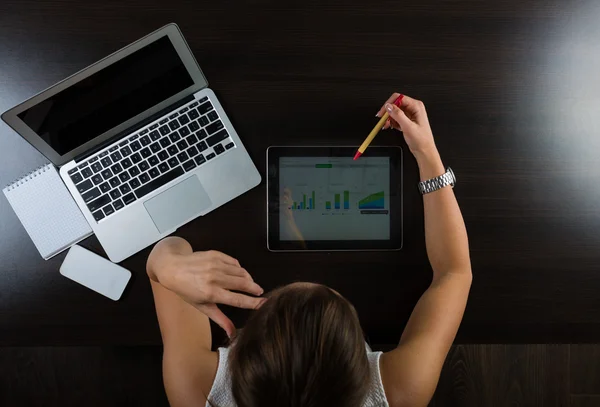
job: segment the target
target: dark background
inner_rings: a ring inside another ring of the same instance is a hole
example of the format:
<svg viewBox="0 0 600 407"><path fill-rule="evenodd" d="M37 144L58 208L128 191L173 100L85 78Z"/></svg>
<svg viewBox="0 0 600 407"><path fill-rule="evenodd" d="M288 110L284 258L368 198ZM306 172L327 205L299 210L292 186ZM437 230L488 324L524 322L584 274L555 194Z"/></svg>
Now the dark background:
<svg viewBox="0 0 600 407"><path fill-rule="evenodd" d="M7 109L69 75L167 23L178 23L194 54L263 176L265 171L265 149L270 145L317 144L358 145L375 123L374 113L392 92L398 91L425 101L444 164L452 166L459 180L455 191L469 231L474 279L471 295L457 343L597 342L600 338L600 201L598 148L600 144L600 3L595 1L511 0L498 2L467 0L412 2L395 0L374 2L332 0L315 2L249 1L43 1L4 0L0 6L0 112ZM401 252L359 253L278 254L266 250L265 184L177 231L198 250L217 249L236 257L266 290L296 280L319 281L337 289L356 305L368 337L375 344L395 344L414 305L431 280L431 273L424 247L422 204L415 185L418 181L416 163L405 148L405 246ZM0 198L0 345L54 346L59 345L155 345L161 343L150 288L144 268L149 248L121 263L134 275L121 301L115 303L60 276L58 270L65 254L43 261L2 194ZM47 161L5 125L0 123L0 184L4 185ZM378 144L404 144L400 134L389 130L376 138ZM82 244L98 253L104 253L94 237ZM240 326L245 313L226 309Z"/></svg>

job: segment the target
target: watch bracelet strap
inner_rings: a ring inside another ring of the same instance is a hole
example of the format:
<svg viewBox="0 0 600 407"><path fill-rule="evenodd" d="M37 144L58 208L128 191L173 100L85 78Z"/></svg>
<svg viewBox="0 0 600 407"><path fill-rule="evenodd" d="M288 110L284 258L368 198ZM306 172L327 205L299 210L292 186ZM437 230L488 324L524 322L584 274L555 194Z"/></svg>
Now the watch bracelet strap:
<svg viewBox="0 0 600 407"><path fill-rule="evenodd" d="M452 177L451 173L447 170L444 174L425 181L419 182L419 191L424 194L436 191L447 186L452 185Z"/></svg>

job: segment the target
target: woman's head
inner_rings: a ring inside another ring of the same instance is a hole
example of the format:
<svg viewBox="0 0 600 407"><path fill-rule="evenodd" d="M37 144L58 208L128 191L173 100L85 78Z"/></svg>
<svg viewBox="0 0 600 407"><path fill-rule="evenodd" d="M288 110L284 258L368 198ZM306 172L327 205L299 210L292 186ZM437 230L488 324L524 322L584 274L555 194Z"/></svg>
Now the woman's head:
<svg viewBox="0 0 600 407"><path fill-rule="evenodd" d="M370 375L363 334L354 307L336 292L325 286L308 283L295 283L273 291L264 305L251 316L244 329L240 331L233 344L230 361L233 395L239 407L285 406L296 407L339 406L360 406L366 394Z"/></svg>

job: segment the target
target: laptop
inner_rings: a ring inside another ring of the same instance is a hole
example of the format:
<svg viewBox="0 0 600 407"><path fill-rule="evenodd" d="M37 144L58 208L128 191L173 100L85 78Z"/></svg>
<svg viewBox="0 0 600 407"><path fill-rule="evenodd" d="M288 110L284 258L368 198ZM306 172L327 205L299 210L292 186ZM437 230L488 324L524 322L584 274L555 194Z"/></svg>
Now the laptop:
<svg viewBox="0 0 600 407"><path fill-rule="evenodd" d="M111 260L119 262L168 235L192 219L206 214L261 183L261 177L213 91L208 88L208 83L176 24L169 24L77 73L2 114L2 119L60 169L60 175Z"/></svg>

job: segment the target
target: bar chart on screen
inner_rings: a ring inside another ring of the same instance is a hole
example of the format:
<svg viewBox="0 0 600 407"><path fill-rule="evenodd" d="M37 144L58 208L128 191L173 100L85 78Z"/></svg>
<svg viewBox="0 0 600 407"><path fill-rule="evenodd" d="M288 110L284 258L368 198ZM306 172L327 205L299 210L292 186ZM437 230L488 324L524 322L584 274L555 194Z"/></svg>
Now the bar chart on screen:
<svg viewBox="0 0 600 407"><path fill-rule="evenodd" d="M348 190L344 190L342 193L338 193L334 194L334 198L333 200L334 204L333 209L336 210L350 210L350 203L349 199L350 193ZM331 201L325 201L325 210L332 210ZM341 197L343 193L343 205L342 207Z"/></svg>
<svg viewBox="0 0 600 407"><path fill-rule="evenodd" d="M388 157L366 157L357 162L345 157L286 157L280 159L279 189L281 193L280 201L286 210L281 212L280 235L293 240L293 235L287 225L293 220L295 226L293 230L299 230L306 240L325 240L330 239L351 240L364 237L385 239L389 237L389 204L388 199L390 190L389 161Z"/></svg>
<svg viewBox="0 0 600 407"><path fill-rule="evenodd" d="M288 209L297 210L314 210L316 203L316 197L314 189L308 195L308 202L307 199L307 194L302 194L300 201L293 201L292 206Z"/></svg>
<svg viewBox="0 0 600 407"><path fill-rule="evenodd" d="M316 208L317 202L315 191L312 191L307 194L301 194L299 201L293 201L291 207L288 209L295 210L313 210L317 209L334 210L350 210L350 191L346 190L339 193L335 193L333 196L333 200L324 201L324 207L320 208Z"/></svg>
<svg viewBox="0 0 600 407"><path fill-rule="evenodd" d="M294 201L289 209L294 210L306 210L325 209L326 211L337 210L351 210L350 191L346 190L340 193L335 193L333 199L324 202L324 208L316 208L317 203L315 191L312 191L307 194L302 194L299 201ZM373 209L385 209L385 191L381 191L369 195L358 201L355 208L360 210Z"/></svg>

